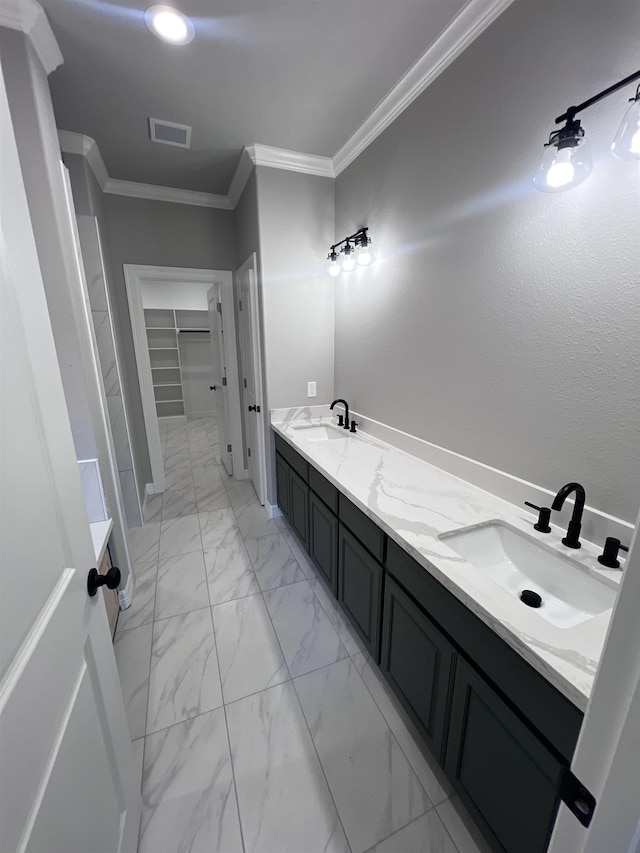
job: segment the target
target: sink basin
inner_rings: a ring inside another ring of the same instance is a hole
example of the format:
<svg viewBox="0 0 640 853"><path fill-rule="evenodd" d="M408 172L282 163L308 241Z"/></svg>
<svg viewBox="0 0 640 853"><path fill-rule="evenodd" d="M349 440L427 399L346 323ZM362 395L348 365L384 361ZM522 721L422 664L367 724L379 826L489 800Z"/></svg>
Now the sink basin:
<svg viewBox="0 0 640 853"><path fill-rule="evenodd" d="M309 441L318 442L347 438L346 431L340 428L322 424L311 424L293 427L297 433L303 438Z"/></svg>
<svg viewBox="0 0 640 853"><path fill-rule="evenodd" d="M613 607L616 595L615 590L572 561L548 549L526 535L502 522L490 522L443 535L439 538L481 572L514 595L522 607L528 606L519 599L523 590L531 590L542 598L540 606L533 611L549 622L560 628L573 627Z"/></svg>

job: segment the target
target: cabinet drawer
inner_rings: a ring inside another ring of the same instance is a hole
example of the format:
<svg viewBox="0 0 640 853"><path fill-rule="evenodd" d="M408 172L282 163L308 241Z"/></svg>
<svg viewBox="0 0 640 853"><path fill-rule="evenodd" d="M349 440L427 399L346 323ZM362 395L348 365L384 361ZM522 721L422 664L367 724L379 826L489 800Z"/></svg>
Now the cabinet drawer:
<svg viewBox="0 0 640 853"><path fill-rule="evenodd" d="M388 540L385 568L448 636L459 650L464 653L511 702L521 715L530 721L531 725L546 738L567 762L571 760L584 715L536 671L516 652L447 590L426 570L392 540Z"/></svg>
<svg viewBox="0 0 640 853"><path fill-rule="evenodd" d="M276 457L276 475L277 503L285 518L289 521L290 513L289 475L290 468L287 462L277 452Z"/></svg>
<svg viewBox="0 0 640 853"><path fill-rule="evenodd" d="M375 660L379 662L379 639L381 612L383 571L381 566L361 544L340 524L339 529L338 598L345 612Z"/></svg>
<svg viewBox="0 0 640 853"><path fill-rule="evenodd" d="M308 472L309 466L306 460L298 453L283 439L278 435L274 433L275 437L275 444L276 450L288 463L293 470L306 482L308 482Z"/></svg>
<svg viewBox="0 0 640 853"><path fill-rule="evenodd" d="M437 760L443 764L450 695L456 655L454 648L447 639L388 575L385 580L382 628L381 669L399 699L416 724L420 732Z"/></svg>
<svg viewBox="0 0 640 853"><path fill-rule="evenodd" d="M290 487L289 491L290 499L290 508L289 521L294 530L302 542L308 552L309 538L309 489L306 483L291 469L289 472L289 479Z"/></svg>
<svg viewBox="0 0 640 853"><path fill-rule="evenodd" d="M380 562L384 559L384 549L385 535L376 524L341 493L339 493L339 514L340 522L345 525Z"/></svg>
<svg viewBox="0 0 640 853"><path fill-rule="evenodd" d="M338 514L338 490L323 476L311 465L309 467L309 486L324 502L334 514Z"/></svg>
<svg viewBox="0 0 640 853"><path fill-rule="evenodd" d="M310 491L309 500L309 553L336 598L338 593L337 587L338 583L337 560L338 556L338 522L336 517L314 493Z"/></svg>
<svg viewBox="0 0 640 853"><path fill-rule="evenodd" d="M561 763L542 742L538 740L500 697L465 661L459 660L457 666L446 757L446 772L464 804L495 850L511 853L542 853L546 850L559 802L557 792Z"/></svg>

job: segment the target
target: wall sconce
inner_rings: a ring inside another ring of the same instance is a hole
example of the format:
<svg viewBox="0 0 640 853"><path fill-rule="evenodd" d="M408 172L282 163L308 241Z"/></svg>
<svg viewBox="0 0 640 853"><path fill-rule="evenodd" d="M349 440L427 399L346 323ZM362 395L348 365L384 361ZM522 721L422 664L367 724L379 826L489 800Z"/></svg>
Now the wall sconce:
<svg viewBox="0 0 640 853"><path fill-rule="evenodd" d="M565 127L552 132L546 144L533 180L534 186L539 190L545 192L560 192L578 185L588 177L592 168L591 154L589 144L579 120L575 119L577 114L634 81L640 79L640 70L576 106L569 107L564 114L555 119L556 124L566 122ZM636 94L627 110L611 145L612 153L619 159L631 160L640 158L640 86L637 87Z"/></svg>
<svg viewBox="0 0 640 853"><path fill-rule="evenodd" d="M325 273L334 278L342 272L350 272L358 266L368 266L375 262L376 256L375 249L369 236L367 227L363 227L356 232L331 246L325 265Z"/></svg>

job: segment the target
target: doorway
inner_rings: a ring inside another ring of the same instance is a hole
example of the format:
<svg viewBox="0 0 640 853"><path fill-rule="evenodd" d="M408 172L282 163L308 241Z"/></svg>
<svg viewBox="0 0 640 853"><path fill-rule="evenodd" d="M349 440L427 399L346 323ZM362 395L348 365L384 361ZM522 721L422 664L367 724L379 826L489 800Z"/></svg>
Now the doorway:
<svg viewBox="0 0 640 853"><path fill-rule="evenodd" d="M238 385L234 311L225 311L224 336L219 320L213 323L209 304L211 291L220 306L233 300L233 280L231 271L124 265L124 269L153 482L147 486L147 493L159 493L165 491L165 476L160 434L160 428L178 420L212 418L222 439L217 442L217 454L228 472L239 480L246 476L240 417L240 395ZM223 381L226 392L224 406L219 395Z"/></svg>

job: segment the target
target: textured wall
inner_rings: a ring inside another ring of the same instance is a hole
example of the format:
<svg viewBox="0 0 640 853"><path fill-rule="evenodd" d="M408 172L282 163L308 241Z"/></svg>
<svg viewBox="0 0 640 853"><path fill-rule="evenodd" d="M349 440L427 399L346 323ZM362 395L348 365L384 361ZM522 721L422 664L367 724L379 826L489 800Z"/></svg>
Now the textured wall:
<svg viewBox="0 0 640 853"><path fill-rule="evenodd" d="M367 223L384 257L376 268L336 279L336 390L359 412L553 490L574 477L585 484L590 505L634 522L639 502L640 299L637 291L640 266L640 177L638 164L617 162L607 151L632 88L586 111L583 120L593 146L594 172L586 183L557 197L536 192L530 180L555 115L636 69L640 8L635 1L553 3L547 0L518 0L460 57L336 180L336 237Z"/></svg>
<svg viewBox="0 0 640 853"><path fill-rule="evenodd" d="M142 481L146 483L152 480L124 277L123 264L143 264L147 265L234 270L236 263L236 255L233 216L232 212L178 204L104 194L104 204L109 243L108 247L113 273L110 293L125 388L135 459L140 460Z"/></svg>

